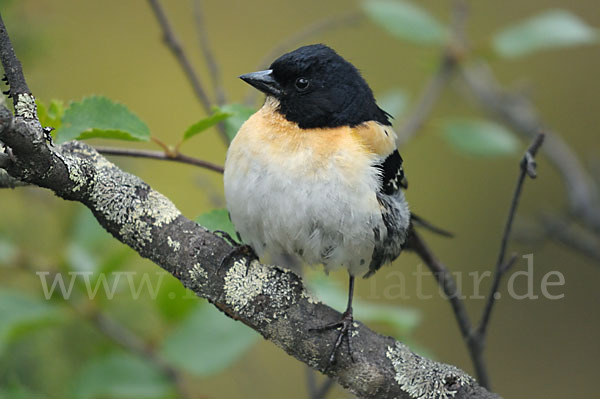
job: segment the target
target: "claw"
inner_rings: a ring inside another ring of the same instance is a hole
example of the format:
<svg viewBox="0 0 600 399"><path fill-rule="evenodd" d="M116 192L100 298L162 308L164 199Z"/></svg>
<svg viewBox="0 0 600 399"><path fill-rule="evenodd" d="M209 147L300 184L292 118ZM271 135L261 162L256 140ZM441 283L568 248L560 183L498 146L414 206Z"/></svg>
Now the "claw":
<svg viewBox="0 0 600 399"><path fill-rule="evenodd" d="M346 337L347 341L348 352L352 361L355 362L351 343L352 331L354 330L352 308L351 308L342 313L342 318L338 321L314 328L312 328L308 331L325 331L333 329L340 329L332 350L329 357L328 363L324 371L327 371L333 364L335 362L336 354L343 341L344 337Z"/></svg>
<svg viewBox="0 0 600 399"><path fill-rule="evenodd" d="M225 264L230 263L233 259L240 258L248 258L249 262L248 263L249 265L252 260L257 260L259 259L255 251L251 246L239 243L232 238L231 235L224 231L216 230L214 233L219 235L229 243L233 247L231 251L223 258L217 268L217 273Z"/></svg>
<svg viewBox="0 0 600 399"><path fill-rule="evenodd" d="M324 372L326 372L333 364L335 362L336 354L343 341L344 336L346 337L347 341L348 352L352 361L355 362L351 341L352 333L355 328L353 324L354 323L353 316L352 301L354 285L354 276L351 275L349 281L349 289L348 304L346 309L342 315L341 319L335 322L322 326L309 329L309 331L315 331L319 332L334 329L340 329L339 333L337 337L332 351L329 357L327 366L325 367Z"/></svg>

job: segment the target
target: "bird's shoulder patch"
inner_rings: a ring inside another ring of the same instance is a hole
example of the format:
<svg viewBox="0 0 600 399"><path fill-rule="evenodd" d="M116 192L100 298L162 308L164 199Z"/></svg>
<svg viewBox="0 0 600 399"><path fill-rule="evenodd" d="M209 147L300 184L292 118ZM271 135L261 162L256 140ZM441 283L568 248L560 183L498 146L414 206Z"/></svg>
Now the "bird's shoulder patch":
<svg viewBox="0 0 600 399"><path fill-rule="evenodd" d="M387 126L375 121L369 121L351 128L351 133L360 140L363 145L372 153L384 158L396 150L396 134L391 126Z"/></svg>

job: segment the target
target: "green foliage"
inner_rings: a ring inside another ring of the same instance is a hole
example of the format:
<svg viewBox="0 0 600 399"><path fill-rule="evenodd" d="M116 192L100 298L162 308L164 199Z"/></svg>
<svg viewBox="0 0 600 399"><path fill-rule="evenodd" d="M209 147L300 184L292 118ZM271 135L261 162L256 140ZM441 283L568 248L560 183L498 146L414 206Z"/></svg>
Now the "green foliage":
<svg viewBox="0 0 600 399"><path fill-rule="evenodd" d="M220 230L225 232L229 234L230 236L235 238L237 234L235 228L229 219L229 215L227 209L217 209L205 213L199 216L195 220L196 222L210 231Z"/></svg>
<svg viewBox="0 0 600 399"><path fill-rule="evenodd" d="M371 19L393 36L420 44L440 44L444 42L447 35L446 28L424 9L415 3L403 0L367 0L362 3L363 8Z"/></svg>
<svg viewBox="0 0 600 399"><path fill-rule="evenodd" d="M38 117L40 122L42 126L47 127L53 127L58 130L62 124L62 118L64 114L64 103L60 100L55 99L51 101L48 107L40 101L36 99L36 104L38 113Z"/></svg>
<svg viewBox="0 0 600 399"><path fill-rule="evenodd" d="M233 140L239 129L246 120L256 111L255 108L250 107L240 104L227 104L220 108L220 112L227 113L231 115L224 122L226 134L229 140L229 141Z"/></svg>
<svg viewBox="0 0 600 399"><path fill-rule="evenodd" d="M81 102L72 102L66 110L62 119L62 127L56 131L57 141L60 143L74 139L107 138L124 140L147 141L150 137L150 132L146 124L141 120L125 106L102 96L85 97Z"/></svg>
<svg viewBox="0 0 600 399"><path fill-rule="evenodd" d="M21 337L27 332L31 331L37 328L61 321L61 312L59 308L41 300L29 296L21 292L0 288L0 353L2 353L7 344L12 340Z"/></svg>
<svg viewBox="0 0 600 399"><path fill-rule="evenodd" d="M145 360L129 354L121 353L114 353L108 355L95 358L85 365L75 377L72 387L72 397L79 399L136 399L140 398L149 399L160 399L175 398L174 389L162 372Z"/></svg>
<svg viewBox="0 0 600 399"><path fill-rule="evenodd" d="M211 305L203 304L190 314L163 343L161 352L164 357L173 364L194 374L204 376L212 375L221 371L240 358L257 340L258 334L240 322L230 319Z"/></svg>
<svg viewBox="0 0 600 399"><path fill-rule="evenodd" d="M406 334L416 327L420 321L420 313L412 309L408 309L394 305L381 304L369 302L355 298L353 302L354 317L358 320L367 323L381 323L390 327L396 336L402 336ZM345 308L347 301L347 292L343 291L337 283L331 279L320 275L315 274L308 279L307 283L314 295L325 304L341 311Z"/></svg>
<svg viewBox="0 0 600 399"><path fill-rule="evenodd" d="M448 142L456 149L463 154L479 156L493 156L510 155L516 153L520 147L520 143L514 134L499 124L484 120L474 119L454 119L446 123L444 127L444 136Z"/></svg>
<svg viewBox="0 0 600 399"><path fill-rule="evenodd" d="M179 321L193 310L197 306L199 299L195 294L184 287L181 282L171 275L166 275L160 287L156 299L156 305L162 316L169 321Z"/></svg>
<svg viewBox="0 0 600 399"><path fill-rule="evenodd" d="M408 102L408 95L405 90L399 89L394 89L389 91L388 91L379 97L377 101L379 107L390 114L394 118L399 118L406 109Z"/></svg>
<svg viewBox="0 0 600 399"><path fill-rule="evenodd" d="M566 10L549 10L525 20L503 30L495 35L493 39L493 45L496 52L503 57L512 58L530 54L540 50L585 44L597 43L600 37L597 29L591 27L584 22L580 18Z"/></svg>
<svg viewBox="0 0 600 399"><path fill-rule="evenodd" d="M232 113L220 111L221 110L216 109L214 113L210 116L199 121L190 126L185 132L183 136L183 140L186 140L204 131L222 121L233 115Z"/></svg>
<svg viewBox="0 0 600 399"><path fill-rule="evenodd" d="M35 392L30 389L14 378L4 386L0 386L0 399L45 399L49 397L39 392Z"/></svg>

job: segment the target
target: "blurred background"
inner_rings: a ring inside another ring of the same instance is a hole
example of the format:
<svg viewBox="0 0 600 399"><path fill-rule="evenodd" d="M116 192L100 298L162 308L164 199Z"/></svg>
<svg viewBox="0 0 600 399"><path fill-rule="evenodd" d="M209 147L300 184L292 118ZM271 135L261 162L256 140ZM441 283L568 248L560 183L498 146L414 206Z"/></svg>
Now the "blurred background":
<svg viewBox="0 0 600 399"><path fill-rule="evenodd" d="M39 188L19 188L0 191L0 398L310 398L305 367L242 325L226 318L182 289L180 283L106 234L82 205L64 201ZM538 179L526 181L509 250L520 255L533 254L531 267L521 256L503 283L489 328L486 355L493 390L508 398L531 397L557 398L597 396L600 320L598 316L600 267L598 229L588 216L574 216L567 185L556 164L542 151L538 157ZM0 9L31 90L42 104L61 99L66 104L99 94L124 105L146 123L153 138L174 146L189 126L208 116L174 57L162 41L162 32L147 1L0 0ZM367 1L205 0L201 2L204 32L217 62L226 104L245 103L255 110L261 102L237 76L263 68L268 53L289 51L303 44L322 42L331 46L360 69L382 106L394 115L397 132L413 117L424 89L436 74L447 42L443 29L452 25L453 1L415 0L407 30L400 28L403 17ZM422 233L434 252L456 275L472 319L478 321L492 280L483 273L493 271L521 157L531 140L503 119L491 119L458 71L443 87L423 125L400 147L409 181L408 199L414 211L457 235L452 239ZM451 45L463 66L485 61L502 87L531 100L544 124L561 137L572 151L595 189L600 173L600 144L597 131L600 58L597 29L600 25L598 1L563 2L556 0L503 1L469 1L465 32L470 51ZM448 301L441 296L433 277L415 275L426 270L415 255L407 254L368 280L360 280L355 293L364 308L358 318L377 330L409 343L416 351L474 372ZM171 199L185 215L212 223L224 206L221 174L189 165L145 159L110 157L117 165L138 176ZM194 1L163 2L166 14L214 106L216 97L210 71L200 48ZM182 143L181 152L222 166L227 145L214 127ZM344 272L326 277L319 267L306 273L322 300L342 310L346 283ZM89 144L162 150L157 144L93 139ZM56 276L63 276L66 290L73 283L71 295L49 291ZM328 398L352 398L351 394L335 386ZM472 282L481 276L480 288ZM396 2L406 11L406 2Z"/></svg>

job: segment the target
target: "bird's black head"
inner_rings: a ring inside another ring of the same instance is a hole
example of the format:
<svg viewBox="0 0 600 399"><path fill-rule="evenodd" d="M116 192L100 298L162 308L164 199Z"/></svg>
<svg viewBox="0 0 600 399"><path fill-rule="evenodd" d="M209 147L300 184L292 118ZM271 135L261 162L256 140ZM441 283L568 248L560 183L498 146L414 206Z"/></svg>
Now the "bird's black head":
<svg viewBox="0 0 600 399"><path fill-rule="evenodd" d="M296 123L302 128L318 128L337 127L347 125L354 126L367 121L377 121L386 125L390 125L388 114L377 106L371 90L356 68L330 48L321 44L302 47L283 55L273 62L268 70L241 75L240 78L265 93L278 99L280 104L278 110L288 120Z"/></svg>

